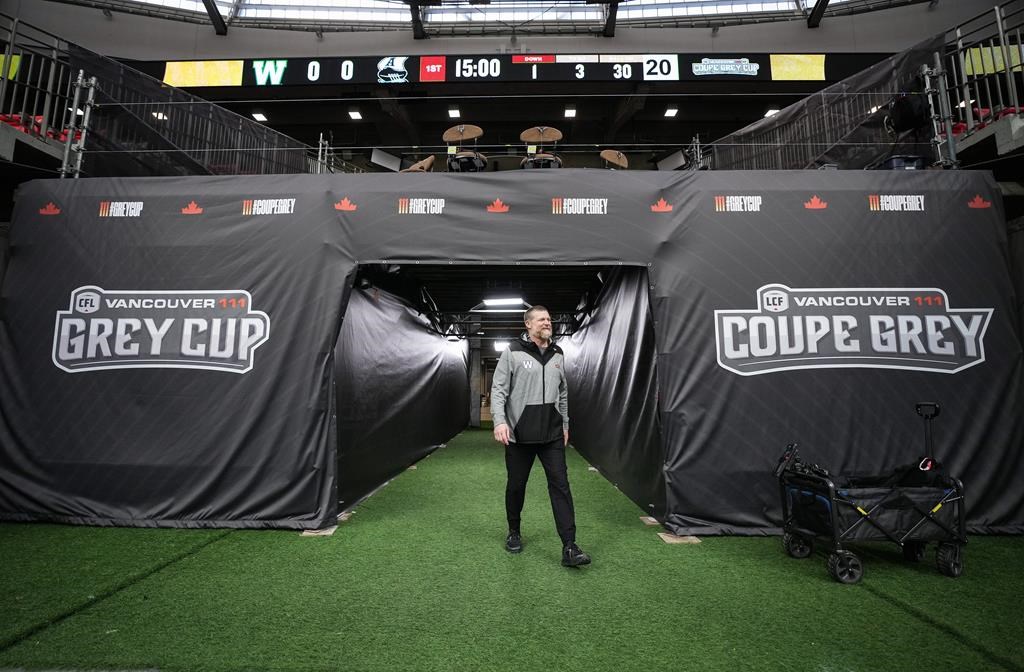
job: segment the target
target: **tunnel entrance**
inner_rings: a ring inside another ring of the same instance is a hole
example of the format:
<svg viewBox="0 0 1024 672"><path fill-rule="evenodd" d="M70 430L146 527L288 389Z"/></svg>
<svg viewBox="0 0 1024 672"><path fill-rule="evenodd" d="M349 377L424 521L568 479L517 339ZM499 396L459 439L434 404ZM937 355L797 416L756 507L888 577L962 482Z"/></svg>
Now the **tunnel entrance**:
<svg viewBox="0 0 1024 672"><path fill-rule="evenodd" d="M340 508L346 508L468 427L478 427L489 422L491 376L504 347L524 334L523 312L532 305L545 305L552 317L555 339L564 351L569 388L570 444L650 516L663 512L662 450L658 423L654 339L645 266L561 264L536 265L381 263L360 265L355 273L337 350L338 475Z"/></svg>

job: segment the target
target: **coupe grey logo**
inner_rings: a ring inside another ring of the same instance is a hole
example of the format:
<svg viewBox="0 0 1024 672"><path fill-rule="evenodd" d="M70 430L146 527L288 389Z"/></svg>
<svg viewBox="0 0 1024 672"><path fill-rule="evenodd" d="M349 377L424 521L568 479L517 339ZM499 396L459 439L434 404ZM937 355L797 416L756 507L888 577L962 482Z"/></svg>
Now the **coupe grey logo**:
<svg viewBox="0 0 1024 672"><path fill-rule="evenodd" d="M757 309L715 310L716 347L718 364L725 369L743 376L810 368L884 368L956 373L985 361L984 337L993 312L992 308L951 309L944 290L936 288L838 288L794 289L778 284L770 284L757 289Z"/></svg>
<svg viewBox="0 0 1024 672"><path fill-rule="evenodd" d="M392 56L380 59L377 64L378 70L378 83L390 84L391 83L408 83L408 72L405 64L409 57L405 56L397 57Z"/></svg>
<svg viewBox="0 0 1024 672"><path fill-rule="evenodd" d="M255 350L269 339L270 322L266 313L252 309L251 294L243 290L193 291L110 291L94 286L83 286L72 291L69 309L57 311L52 354L53 363L62 370L71 373L112 369L139 368L178 368L207 369L245 373L252 370Z"/></svg>
<svg viewBox="0 0 1024 672"><path fill-rule="evenodd" d="M751 62L748 58L725 59L703 58L700 63L691 63L692 72L696 76L721 76L725 75L756 76L759 70L760 64Z"/></svg>

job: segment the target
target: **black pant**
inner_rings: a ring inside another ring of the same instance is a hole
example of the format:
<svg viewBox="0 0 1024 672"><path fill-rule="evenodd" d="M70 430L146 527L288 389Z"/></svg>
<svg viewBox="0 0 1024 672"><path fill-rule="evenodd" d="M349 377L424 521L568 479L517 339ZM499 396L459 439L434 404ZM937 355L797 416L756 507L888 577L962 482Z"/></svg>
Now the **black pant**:
<svg viewBox="0 0 1024 672"><path fill-rule="evenodd" d="M519 530L521 515L526 493L526 487L535 456L539 457L546 474L549 494L557 531L563 543L567 544L575 541L575 523L573 502L567 475L565 455L565 446L561 438L552 442L541 444L528 444L510 443L506 448L505 456L508 477L506 491L506 511L510 530Z"/></svg>

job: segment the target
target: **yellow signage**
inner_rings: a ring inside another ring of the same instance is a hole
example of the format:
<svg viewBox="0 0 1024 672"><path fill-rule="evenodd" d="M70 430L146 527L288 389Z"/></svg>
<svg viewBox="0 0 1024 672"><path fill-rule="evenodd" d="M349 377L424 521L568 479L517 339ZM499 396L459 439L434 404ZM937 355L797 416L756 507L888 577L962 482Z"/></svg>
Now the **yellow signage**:
<svg viewBox="0 0 1024 672"><path fill-rule="evenodd" d="M241 86L243 78L243 60L230 60L228 61L197 61L167 62L163 80L166 84L177 87L226 86Z"/></svg>
<svg viewBox="0 0 1024 672"><path fill-rule="evenodd" d="M1002 47L978 47L968 49L963 55L964 71L967 76L973 76L987 74L993 74L1005 71L1004 56ZM1011 46L1009 50L1012 69L1017 70L1021 64L1021 51Z"/></svg>
<svg viewBox="0 0 1024 672"><path fill-rule="evenodd" d="M19 55L12 55L10 63L4 68L5 56L0 55L0 78L5 78L12 79L16 78L19 68L21 56Z"/></svg>
<svg viewBox="0 0 1024 672"><path fill-rule="evenodd" d="M825 54L771 54L770 59L772 79L776 81L825 81Z"/></svg>

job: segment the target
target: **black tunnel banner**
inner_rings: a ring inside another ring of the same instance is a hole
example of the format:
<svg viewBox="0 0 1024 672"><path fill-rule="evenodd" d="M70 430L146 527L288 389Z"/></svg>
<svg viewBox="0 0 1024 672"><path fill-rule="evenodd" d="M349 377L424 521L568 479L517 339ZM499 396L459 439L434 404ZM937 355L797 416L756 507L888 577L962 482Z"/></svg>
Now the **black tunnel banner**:
<svg viewBox="0 0 1024 672"><path fill-rule="evenodd" d="M769 472L786 443L798 441L805 456L837 472L880 472L908 462L925 451L915 401L938 401L944 408L934 427L936 456L966 483L969 528L976 532L1024 532L1020 318L999 191L987 172L658 172L561 170L474 174L284 176L36 181L21 189L12 225L0 336L0 518L124 525L318 527L334 521L339 505L441 440L380 434L353 452L355 433L338 431L343 409L340 352L372 352L364 334L343 324L353 271L359 263L621 264L641 271L608 287L588 328L578 337L570 413L582 450L645 511L654 511L677 534L764 534L779 527L778 490ZM413 339L406 371L436 377L437 351ZM445 394L439 436L465 423L465 396ZM361 390L390 389L391 375L361 379ZM594 404L603 414L573 410L578 403ZM338 484L359 484L344 496Z"/></svg>
<svg viewBox="0 0 1024 672"><path fill-rule="evenodd" d="M468 349L466 341L450 341L430 329L428 320L395 296L378 288L352 291L336 350L337 419L338 425L338 494L341 507L348 509L374 489L432 451L463 430L469 423Z"/></svg>

